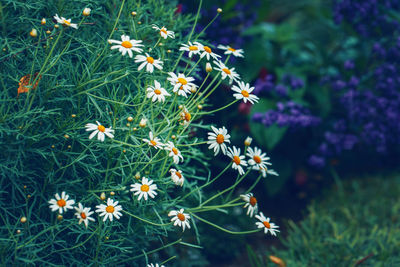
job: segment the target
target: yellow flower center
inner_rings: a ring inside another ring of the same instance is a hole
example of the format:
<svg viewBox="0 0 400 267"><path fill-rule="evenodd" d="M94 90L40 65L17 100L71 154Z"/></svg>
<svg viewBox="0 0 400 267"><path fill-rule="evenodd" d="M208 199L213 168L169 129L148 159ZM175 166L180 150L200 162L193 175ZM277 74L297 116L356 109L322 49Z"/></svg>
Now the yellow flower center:
<svg viewBox="0 0 400 267"><path fill-rule="evenodd" d="M154 92L155 94L160 95L161 93L162 92L158 89L155 89Z"/></svg>
<svg viewBox="0 0 400 267"><path fill-rule="evenodd" d="M184 117L187 122L188 120L188 123L191 119L191 114L187 112L186 112Z"/></svg>
<svg viewBox="0 0 400 267"><path fill-rule="evenodd" d="M192 51L197 51L198 49L198 47L196 46L189 46L189 50Z"/></svg>
<svg viewBox="0 0 400 267"><path fill-rule="evenodd" d="M97 127L100 132L105 132L105 127L102 125L100 125Z"/></svg>
<svg viewBox="0 0 400 267"><path fill-rule="evenodd" d="M177 177L181 179L182 177L181 173L179 171L178 170L175 174L177 175L175 176L179 176Z"/></svg>
<svg viewBox="0 0 400 267"><path fill-rule="evenodd" d="M63 199L61 199L57 201L57 205L60 207L62 207L66 206L66 201Z"/></svg>
<svg viewBox="0 0 400 267"><path fill-rule="evenodd" d="M237 165L239 165L241 161L239 156L236 156L236 154L233 158L233 162Z"/></svg>
<svg viewBox="0 0 400 267"><path fill-rule="evenodd" d="M81 212L80 215L82 219L86 219L87 217L85 213L83 212Z"/></svg>
<svg viewBox="0 0 400 267"><path fill-rule="evenodd" d="M110 205L111 206L107 206L105 209L107 213L113 213L114 211L114 206Z"/></svg>
<svg viewBox="0 0 400 267"><path fill-rule="evenodd" d="M254 207L257 203L257 199L254 197L250 197L249 201L250 205Z"/></svg>
<svg viewBox="0 0 400 267"><path fill-rule="evenodd" d="M204 50L208 53L212 53L212 51L210 47L206 46L204 46Z"/></svg>
<svg viewBox="0 0 400 267"><path fill-rule="evenodd" d="M150 143L154 146L158 145L157 144L154 140L150 140Z"/></svg>
<svg viewBox="0 0 400 267"><path fill-rule="evenodd" d="M244 97L249 97L249 93L245 90L242 90L241 93Z"/></svg>
<svg viewBox="0 0 400 267"><path fill-rule="evenodd" d="M121 47L122 46L125 48L132 48L133 46L131 42L129 41L124 41L121 43Z"/></svg>
<svg viewBox="0 0 400 267"><path fill-rule="evenodd" d="M269 229L271 227L269 222L265 221L263 223L265 227Z"/></svg>
<svg viewBox="0 0 400 267"><path fill-rule="evenodd" d="M182 78L178 78L178 82L182 84L182 85L186 85L188 83L186 79Z"/></svg>
<svg viewBox="0 0 400 267"><path fill-rule="evenodd" d="M216 138L216 142L219 144L222 144L224 141L224 136L222 134L218 134Z"/></svg>
<svg viewBox="0 0 400 267"><path fill-rule="evenodd" d="M236 51L237 50L231 47L228 47L227 49L233 52L234 52Z"/></svg>
<svg viewBox="0 0 400 267"><path fill-rule="evenodd" d="M222 71L229 75L231 74L231 71L229 69L225 68L223 68Z"/></svg>
<svg viewBox="0 0 400 267"><path fill-rule="evenodd" d="M160 30L160 35L162 33L167 34L167 30L163 28Z"/></svg>
<svg viewBox="0 0 400 267"><path fill-rule="evenodd" d="M63 20L64 24L68 25L68 26L72 23L67 20Z"/></svg>
<svg viewBox="0 0 400 267"><path fill-rule="evenodd" d="M178 213L177 216L180 221L185 221L185 217L182 213Z"/></svg>
<svg viewBox="0 0 400 267"><path fill-rule="evenodd" d="M149 186L147 184L143 184L140 189L141 189L142 192L148 192L149 190Z"/></svg>
<svg viewBox="0 0 400 267"><path fill-rule="evenodd" d="M262 163L261 162L261 158L259 156L255 155L254 157L253 155L253 160L258 164Z"/></svg>
<svg viewBox="0 0 400 267"><path fill-rule="evenodd" d="M178 151L174 146L172 149L172 152L176 155L178 155Z"/></svg>
<svg viewBox="0 0 400 267"><path fill-rule="evenodd" d="M147 57L147 62L151 64L155 63L154 62L154 58L152 57Z"/></svg>

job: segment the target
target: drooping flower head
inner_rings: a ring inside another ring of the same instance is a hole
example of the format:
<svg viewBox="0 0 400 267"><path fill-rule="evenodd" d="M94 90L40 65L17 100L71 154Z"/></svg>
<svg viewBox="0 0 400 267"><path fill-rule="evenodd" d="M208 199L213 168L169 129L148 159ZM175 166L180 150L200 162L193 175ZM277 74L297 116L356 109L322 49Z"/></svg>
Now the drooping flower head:
<svg viewBox="0 0 400 267"><path fill-rule="evenodd" d="M261 222L256 222L256 226L259 228L264 228L264 232L266 235L269 231L271 234L271 235L276 236L276 232L280 232L280 231L276 229L280 227L274 224L275 223L270 222L270 218L266 218L262 212L260 212L259 215L254 216Z"/></svg>
<svg viewBox="0 0 400 267"><path fill-rule="evenodd" d="M167 37L174 39L175 37L175 35L173 31L171 31L167 30L167 28L163 26L162 28L161 26L161 28L154 24L153 23L153 27L152 28L158 31L159 31L160 36L165 39L169 38Z"/></svg>
<svg viewBox="0 0 400 267"><path fill-rule="evenodd" d="M172 222L174 222L174 226L177 226L182 227L183 232L185 229L186 228L190 228L189 220L190 218L189 214L185 213L184 214L184 209L180 209L179 211L175 210L169 212L168 215L169 217L173 217L171 219Z"/></svg>
<svg viewBox="0 0 400 267"><path fill-rule="evenodd" d="M75 214L77 218L78 220L79 218L79 223L80 225L83 221L84 222L86 229L88 226L89 220L91 221L95 221L95 219L89 216L95 212L90 210L92 209L89 207L82 207L84 206L80 203L78 203L78 207L75 207L76 212Z"/></svg>
<svg viewBox="0 0 400 267"><path fill-rule="evenodd" d="M56 23L59 23L63 25L63 26L70 27L77 29L78 27L78 25L74 23L71 23L71 19L67 19L63 17L59 17L57 13L53 18L58 22Z"/></svg>
<svg viewBox="0 0 400 267"><path fill-rule="evenodd" d="M257 199L253 196L253 193L247 193L249 194L241 195L240 194L240 198L244 201L246 202L244 206L244 208L248 208L247 213L250 217L253 217L254 213L257 213L258 207Z"/></svg>

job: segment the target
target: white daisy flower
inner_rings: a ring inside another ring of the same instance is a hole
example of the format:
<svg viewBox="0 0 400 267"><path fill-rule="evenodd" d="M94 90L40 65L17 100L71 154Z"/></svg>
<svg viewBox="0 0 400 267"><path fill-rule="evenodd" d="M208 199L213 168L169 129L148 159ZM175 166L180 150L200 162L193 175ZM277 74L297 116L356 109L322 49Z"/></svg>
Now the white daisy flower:
<svg viewBox="0 0 400 267"><path fill-rule="evenodd" d="M200 54L200 53L203 49L203 45L198 42L191 43L189 40L188 44L182 44L182 46L178 49L181 51L187 51L189 52L188 57L190 58L194 55Z"/></svg>
<svg viewBox="0 0 400 267"><path fill-rule="evenodd" d="M141 63L138 68L138 72L146 66L146 71L152 73L153 73L154 69L154 67L160 70L162 70L162 68L163 62L152 57L147 53L146 52L144 57L144 55L136 55L135 58L135 63Z"/></svg>
<svg viewBox="0 0 400 267"><path fill-rule="evenodd" d="M243 175L245 172L243 168L243 166L247 166L247 163L244 155L240 155L241 150L239 149L241 148L235 148L237 147L233 146L233 149L229 148L228 149L227 155L231 158L233 163L232 166L233 169L237 169L240 175Z"/></svg>
<svg viewBox="0 0 400 267"><path fill-rule="evenodd" d="M236 73L235 68L233 68L229 69L225 64L220 61L214 61L214 63L217 67L215 69L220 71L222 80L223 80L227 77L229 77L230 81L229 82L230 85L233 81L233 80L238 81L239 78L240 80L240 77L238 73Z"/></svg>
<svg viewBox="0 0 400 267"><path fill-rule="evenodd" d="M173 91L174 92L179 94L177 95L181 95L185 97L187 97L188 96L186 95L191 93L191 89L193 86L197 86L191 82L195 79L191 77L185 77L184 73L179 73L178 76L172 72L169 72L170 77L166 79L174 86Z"/></svg>
<svg viewBox="0 0 400 267"><path fill-rule="evenodd" d="M171 141L168 141L167 145L166 143L164 149L168 151L169 151L169 156L172 157L175 164L179 164L180 160L183 162L183 157L180 152Z"/></svg>
<svg viewBox="0 0 400 267"><path fill-rule="evenodd" d="M153 180L148 179L144 177L143 176L141 183L139 183L131 184L132 189L131 187L130 191L135 193L134 194L134 195L138 195L138 200L139 200L143 197L147 202L148 197L154 198L157 194L156 189L157 191L157 185L155 184L153 184Z"/></svg>
<svg viewBox="0 0 400 267"><path fill-rule="evenodd" d="M232 95L237 99L243 99L244 103L245 103L248 101L253 104L255 103L253 102L258 102L259 98L255 95L251 94L251 93L254 89L254 87L250 87L250 85L241 81L238 82L239 87L235 85L233 87L232 85L232 90L238 93Z"/></svg>
<svg viewBox="0 0 400 267"><path fill-rule="evenodd" d="M183 186L184 180L184 176L183 176L181 171L180 170L172 169L174 168L170 169L171 177L172 180L176 185Z"/></svg>
<svg viewBox="0 0 400 267"><path fill-rule="evenodd" d="M157 81L155 79L154 84L154 86L151 86L147 88L147 98L151 98L152 100L152 102L158 101L159 102L164 102L166 96L170 96L170 95L165 89L161 87L161 84Z"/></svg>
<svg viewBox="0 0 400 267"><path fill-rule="evenodd" d="M184 125L186 125L190 123L191 119L191 115L186 107L184 107L183 106L182 111L180 114L180 120L182 120Z"/></svg>
<svg viewBox="0 0 400 267"><path fill-rule="evenodd" d="M146 266L148 267L166 267L164 265L160 265L157 263L155 264L151 263Z"/></svg>
<svg viewBox="0 0 400 267"><path fill-rule="evenodd" d="M253 195L252 193L249 193L245 195L240 195L240 198L247 203L244 206L244 208L247 208L248 206L247 215L249 215L251 217L253 217L254 213L257 213L258 207L257 200Z"/></svg>
<svg viewBox="0 0 400 267"><path fill-rule="evenodd" d="M121 52L123 57L127 52L129 56L132 59L133 55L132 51L139 53L140 53L144 50L138 47L142 46L142 40L138 40L132 39L127 35L122 35L121 37L121 41L117 40L108 40L109 44L117 44L112 46L111 45L111 49L117 49Z"/></svg>
<svg viewBox="0 0 400 267"><path fill-rule="evenodd" d="M273 165L267 161L270 159L270 158L266 156L266 153L262 153L262 150L256 147L253 148L249 147L246 154L249 158L250 156L250 160L248 160L249 165L253 166L253 169L257 170L261 170L261 168L266 168L266 165Z"/></svg>
<svg viewBox="0 0 400 267"><path fill-rule="evenodd" d="M235 56L236 57L244 57L243 54L244 53L243 49L235 49L229 46L219 45L218 46L219 49L225 50L224 54L229 55L231 54Z"/></svg>
<svg viewBox="0 0 400 267"><path fill-rule="evenodd" d="M174 210L169 212L168 215L169 217L173 216L171 219L172 222L174 222L174 226L177 226L182 227L183 231L184 231L186 227L190 230L190 226L189 222L190 216L186 213L184 213L184 209L180 209L179 211Z"/></svg>
<svg viewBox="0 0 400 267"><path fill-rule="evenodd" d="M259 215L254 216L261 222L256 222L257 227L260 228L264 228L264 232L266 235L269 231L272 235L276 236L276 232L280 232L280 231L276 229L280 227L274 224L275 223L270 222L270 218L266 218L262 212L260 212Z"/></svg>
<svg viewBox="0 0 400 267"><path fill-rule="evenodd" d="M164 27L164 26L160 28L156 25L154 23L152 28L158 31L159 31L160 36L165 39L167 39L169 37L173 39L174 37L175 39L175 35L173 31L168 31L166 27Z"/></svg>
<svg viewBox="0 0 400 267"><path fill-rule="evenodd" d="M149 135L149 139L142 138L144 139L141 140L147 143L151 146L155 148L156 149L162 149L164 145L164 144L161 143L159 138L158 137L154 137L152 132L150 130Z"/></svg>
<svg viewBox="0 0 400 267"><path fill-rule="evenodd" d="M58 22L56 23L59 23L63 25L63 26L70 27L77 29L78 27L78 25L74 23L71 23L71 19L67 19L63 17L59 17L57 13L53 18Z"/></svg>
<svg viewBox="0 0 400 267"><path fill-rule="evenodd" d="M67 209L73 209L73 206L71 205L75 204L75 201L71 199L72 200L67 200L69 199L69 195L68 195L63 191L61 194L61 198L60 196L57 192L55 195L55 199L51 199L48 203L51 204L50 207L51 211L57 211L57 209L60 214L67 211Z"/></svg>
<svg viewBox="0 0 400 267"><path fill-rule="evenodd" d="M265 165L264 167L260 167L260 169L259 170L264 178L268 175L266 174L270 175L279 176L279 175L275 170L271 169L268 169Z"/></svg>
<svg viewBox="0 0 400 267"><path fill-rule="evenodd" d="M107 217L111 222L113 219L114 216L117 219L119 219L122 214L120 211L122 211L122 206L120 205L118 205L118 201L115 201L109 198L108 197L107 204L107 205L102 204L95 207L97 208L96 212L100 213L99 216L104 216L103 221L107 221Z"/></svg>
<svg viewBox="0 0 400 267"><path fill-rule="evenodd" d="M220 55L215 54L209 46L203 46L201 50L201 54L200 56L202 59L205 55L208 61L209 59L210 61L210 55L213 59L218 60L219 60Z"/></svg>
<svg viewBox="0 0 400 267"><path fill-rule="evenodd" d="M207 144L209 144L209 149L214 149L215 156L216 155L217 155L221 149L223 154L225 155L227 151L227 147L225 143L230 143L230 139L229 141L230 136L227 131L225 127L217 129L216 127L212 126L211 127L214 132L210 132L209 131L208 136L209 134Z"/></svg>
<svg viewBox="0 0 400 267"><path fill-rule="evenodd" d="M74 207L77 212L75 214L79 220L79 224L82 224L80 223L84 222L86 229L88 226L89 220L91 221L95 221L95 219L89 216L94 213L94 211L90 211L91 209L90 207L86 207L86 208L80 203L78 203L78 207Z"/></svg>
<svg viewBox="0 0 400 267"><path fill-rule="evenodd" d="M110 128L112 128L113 127L108 128L104 128L106 127L104 126L97 121L96 120L97 125L92 123L89 123L85 125L86 131L94 131L89 135L89 139L92 139L97 133L98 135L98 140L99 140L103 142L105 139L105 135L106 135L110 138L114 138L114 134L113 136L114 130Z"/></svg>

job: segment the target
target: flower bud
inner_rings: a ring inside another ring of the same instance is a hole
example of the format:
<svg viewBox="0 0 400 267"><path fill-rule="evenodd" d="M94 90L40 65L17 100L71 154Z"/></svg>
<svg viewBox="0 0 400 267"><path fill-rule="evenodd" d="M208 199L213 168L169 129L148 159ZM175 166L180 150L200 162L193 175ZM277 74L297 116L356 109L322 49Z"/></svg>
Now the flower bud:
<svg viewBox="0 0 400 267"><path fill-rule="evenodd" d="M29 33L31 37L37 37L37 30L33 28L30 32L31 33Z"/></svg>
<svg viewBox="0 0 400 267"><path fill-rule="evenodd" d="M208 61L206 64L206 72L209 73L213 71L211 70L213 70L211 65Z"/></svg>
<svg viewBox="0 0 400 267"><path fill-rule="evenodd" d="M248 136L245 140L244 142L245 146L250 146L252 142L252 138Z"/></svg>
<svg viewBox="0 0 400 267"><path fill-rule="evenodd" d="M137 12L133 11L131 13L132 16L136 16L137 14Z"/></svg>
<svg viewBox="0 0 400 267"><path fill-rule="evenodd" d="M107 199L106 198L105 192L102 192L100 195L100 199L103 200Z"/></svg>
<svg viewBox="0 0 400 267"><path fill-rule="evenodd" d="M21 217L20 221L21 223L25 223L27 220L28 219L24 216L25 217Z"/></svg>
<svg viewBox="0 0 400 267"><path fill-rule="evenodd" d="M63 220L63 216L59 214L57 217L58 222L59 221Z"/></svg>
<svg viewBox="0 0 400 267"><path fill-rule="evenodd" d="M83 16L89 16L91 12L91 9L89 8L85 8L82 13Z"/></svg>
<svg viewBox="0 0 400 267"><path fill-rule="evenodd" d="M111 191L110 194L112 196L116 195L115 194L115 192Z"/></svg>
<svg viewBox="0 0 400 267"><path fill-rule="evenodd" d="M221 13L222 11L221 7L220 9L219 7L217 10L218 13Z"/></svg>
<svg viewBox="0 0 400 267"><path fill-rule="evenodd" d="M132 122L133 121L133 117L131 116L130 115L127 119L128 122Z"/></svg>
<svg viewBox="0 0 400 267"><path fill-rule="evenodd" d="M139 172L138 171L135 175L135 179L139 180L141 177Z"/></svg>
<svg viewBox="0 0 400 267"><path fill-rule="evenodd" d="M46 23L46 19L44 18L42 18L41 23L41 25L45 25Z"/></svg>
<svg viewBox="0 0 400 267"><path fill-rule="evenodd" d="M146 118L142 118L139 124L140 127L142 128L146 127L147 123L147 119Z"/></svg>

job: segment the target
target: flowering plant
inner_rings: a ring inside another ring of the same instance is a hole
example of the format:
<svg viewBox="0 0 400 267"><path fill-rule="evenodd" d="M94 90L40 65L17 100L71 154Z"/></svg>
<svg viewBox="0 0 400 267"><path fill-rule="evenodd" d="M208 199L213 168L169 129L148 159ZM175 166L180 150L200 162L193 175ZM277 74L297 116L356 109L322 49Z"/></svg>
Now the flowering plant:
<svg viewBox="0 0 400 267"><path fill-rule="evenodd" d="M262 231L276 236L278 226L258 210L258 202L251 192L263 176L278 174L270 168L269 157L259 149L250 147L251 139L246 139L244 148L232 147L228 128L207 125L201 118L206 115L213 114L239 101L257 102L258 98L252 94L253 88L227 65L229 57L243 54L228 53L225 59L206 41L201 39L203 33L193 34L199 13L194 17L175 14L172 3L151 1L147 3L125 0L117 2L101 1L86 1L89 7L78 7L74 2L64 2L56 6L40 2L35 6L12 1L2 9L8 30L2 43L1 66L8 72L2 73L1 110L1 148L3 152L0 159L1 185L1 242L4 253L1 259L3 264L86 265L142 265L154 259L166 263L177 255L160 259L153 255L157 252L177 245L199 247L201 236L196 224L203 223L231 234L247 234ZM232 232L204 218L201 213L226 212L230 208L243 205L249 210L248 215L256 217L247 230ZM230 103L216 109L206 111L208 100L221 83L235 83ZM227 167L217 175L211 173L208 160L213 154L199 147L206 144L214 153L226 155ZM230 168L238 170L237 177L225 188L211 196L209 187ZM24 17L33 27L29 34L21 36L23 29L28 32L26 24L21 26L8 16L13 12L13 17ZM234 189L245 179L250 180L251 186L240 197ZM204 79L199 80L201 71L207 73ZM230 51L226 43L220 49ZM196 245L189 237L196 236ZM19 89L13 89L19 80Z"/></svg>

